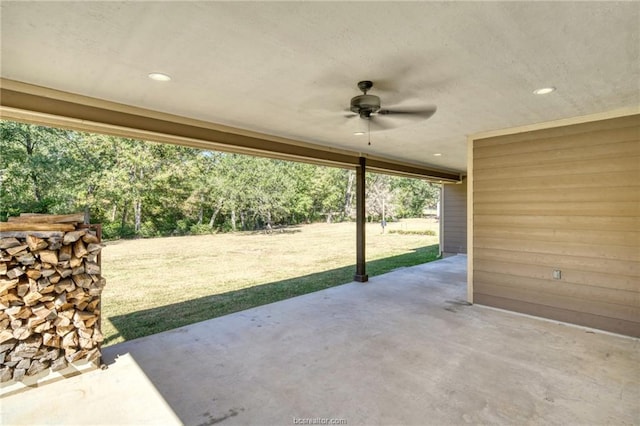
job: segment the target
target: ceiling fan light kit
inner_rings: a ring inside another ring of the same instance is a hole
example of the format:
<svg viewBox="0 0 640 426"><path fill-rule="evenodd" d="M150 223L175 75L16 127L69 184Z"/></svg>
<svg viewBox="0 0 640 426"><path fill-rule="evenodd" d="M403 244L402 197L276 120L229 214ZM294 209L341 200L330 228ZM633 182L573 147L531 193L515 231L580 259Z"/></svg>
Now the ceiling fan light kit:
<svg viewBox="0 0 640 426"><path fill-rule="evenodd" d="M367 94L357 96L351 99L351 111L360 115L361 118L369 118L371 114L377 112L380 108L380 98L374 95L365 95Z"/></svg>
<svg viewBox="0 0 640 426"><path fill-rule="evenodd" d="M367 119L371 118L371 114L377 112L380 108L380 97L373 95L368 95L367 93L373 86L373 82L367 80L358 82L358 87L364 94L356 96L351 99L351 103L350 110L360 116L360 118Z"/></svg>

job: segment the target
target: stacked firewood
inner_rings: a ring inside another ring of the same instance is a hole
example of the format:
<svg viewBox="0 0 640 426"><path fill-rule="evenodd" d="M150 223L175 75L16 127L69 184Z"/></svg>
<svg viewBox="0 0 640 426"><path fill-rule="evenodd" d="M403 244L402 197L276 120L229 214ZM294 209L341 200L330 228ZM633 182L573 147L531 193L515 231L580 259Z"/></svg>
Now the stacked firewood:
<svg viewBox="0 0 640 426"><path fill-rule="evenodd" d="M99 255L102 247L99 234L93 227L82 225L84 214L58 216L50 215L22 215L0 224L0 382L19 381L48 369L55 371L64 369L69 363L99 360L103 336L100 330L100 311L101 293L106 281L101 275Z"/></svg>

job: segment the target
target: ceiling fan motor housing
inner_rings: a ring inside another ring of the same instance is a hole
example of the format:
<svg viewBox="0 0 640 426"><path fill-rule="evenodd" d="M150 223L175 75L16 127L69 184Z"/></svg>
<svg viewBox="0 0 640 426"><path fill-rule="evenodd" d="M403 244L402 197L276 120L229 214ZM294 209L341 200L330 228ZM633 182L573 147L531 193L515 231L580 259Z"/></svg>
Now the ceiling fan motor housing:
<svg viewBox="0 0 640 426"><path fill-rule="evenodd" d="M351 106L350 110L355 113L359 114L361 118L369 118L371 114L377 112L380 108L380 100L379 96L363 94L355 97L351 99Z"/></svg>

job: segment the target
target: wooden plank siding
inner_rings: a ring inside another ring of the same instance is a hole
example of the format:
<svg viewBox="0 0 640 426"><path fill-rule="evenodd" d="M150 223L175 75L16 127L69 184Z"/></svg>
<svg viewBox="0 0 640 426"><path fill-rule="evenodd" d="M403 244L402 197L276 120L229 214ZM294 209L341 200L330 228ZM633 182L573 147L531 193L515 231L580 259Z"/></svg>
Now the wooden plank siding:
<svg viewBox="0 0 640 426"><path fill-rule="evenodd" d="M482 304L640 337L640 114L474 140L471 144L472 196L472 219L473 223L471 272L474 303ZM561 279L555 281L552 274L555 269L561 270Z"/></svg>
<svg viewBox="0 0 640 426"><path fill-rule="evenodd" d="M442 253L467 253L467 181L465 178L461 184L443 184L442 203Z"/></svg>

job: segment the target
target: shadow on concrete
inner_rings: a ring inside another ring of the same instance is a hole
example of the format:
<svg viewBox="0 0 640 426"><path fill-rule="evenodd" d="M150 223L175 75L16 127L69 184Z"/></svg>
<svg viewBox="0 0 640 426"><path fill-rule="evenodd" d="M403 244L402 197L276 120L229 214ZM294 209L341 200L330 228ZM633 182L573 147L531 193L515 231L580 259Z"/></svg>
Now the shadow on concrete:
<svg viewBox="0 0 640 426"><path fill-rule="evenodd" d="M251 287L235 291L203 297L150 309L142 310L123 315L108 317L119 333L114 336L108 336L112 339L119 337L129 340L169 330L274 302L352 282L355 271L355 264L321 272ZM386 273L396 269L425 263L438 259L439 249L437 244L413 249L408 253L367 262L367 272L370 277Z"/></svg>

